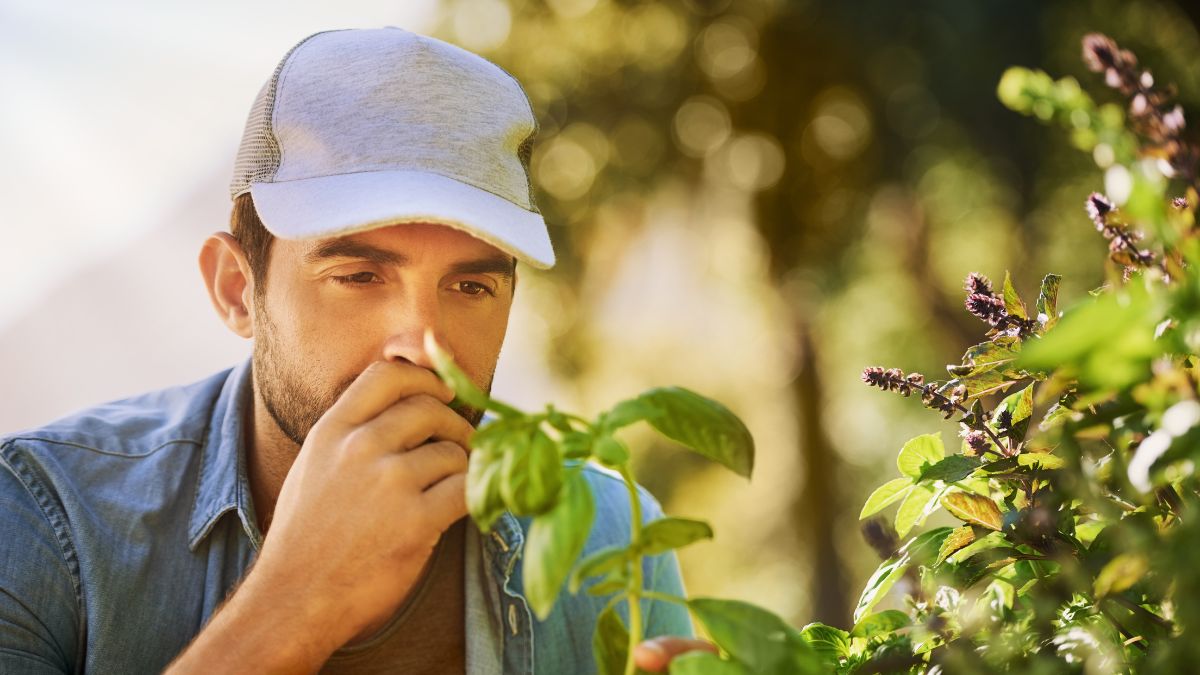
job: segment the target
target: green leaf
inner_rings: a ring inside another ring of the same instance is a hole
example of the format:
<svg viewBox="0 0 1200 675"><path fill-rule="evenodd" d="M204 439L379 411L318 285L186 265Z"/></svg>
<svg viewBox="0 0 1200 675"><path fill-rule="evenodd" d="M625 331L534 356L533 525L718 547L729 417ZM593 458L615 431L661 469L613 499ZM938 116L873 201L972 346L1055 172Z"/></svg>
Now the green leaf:
<svg viewBox="0 0 1200 675"><path fill-rule="evenodd" d="M1054 274L1047 274L1042 280L1039 294L1036 304L1039 322L1044 315L1044 331L1051 328L1058 322L1057 311L1057 302L1058 292L1061 280L1061 276Z"/></svg>
<svg viewBox="0 0 1200 675"><path fill-rule="evenodd" d="M1020 550L1009 547L993 547L982 550L972 556L958 555L953 557L962 561L954 569L955 582L959 589L968 589L983 579L995 575L1005 576L1006 570L1011 570L1016 563L1025 562L1016 560L1015 556L1021 555Z"/></svg>
<svg viewBox="0 0 1200 675"><path fill-rule="evenodd" d="M976 400L1005 390L1018 381L1009 377L1000 369L994 369L983 373L979 376L973 378L968 382L969 388L968 400ZM939 389L939 393L945 393L951 390L959 381L951 380L943 387Z"/></svg>
<svg viewBox="0 0 1200 675"><path fill-rule="evenodd" d="M554 506L562 486L563 468L556 444L540 428L534 428L528 437L528 442L508 449L504 456L500 484L500 492L506 504L515 515L535 515L545 512Z"/></svg>
<svg viewBox="0 0 1200 675"><path fill-rule="evenodd" d="M957 528L945 539L938 553L937 564L944 562L950 555L963 548L975 541L975 535L974 530L970 525Z"/></svg>
<svg viewBox="0 0 1200 675"><path fill-rule="evenodd" d="M945 449L939 433L927 434L910 439L903 447L897 457L897 466L901 473L915 479L919 478L926 464L931 465L936 464L945 457Z"/></svg>
<svg viewBox="0 0 1200 675"><path fill-rule="evenodd" d="M507 448L527 442L529 433L537 421L529 417L523 416L496 418L484 424L471 436L470 445L474 450L483 452L492 457L498 458L503 455Z"/></svg>
<svg viewBox="0 0 1200 675"><path fill-rule="evenodd" d="M1015 457L1006 457L1001 459L985 463L981 466L981 470L986 473L1004 473L1009 472L1015 469L1019 466L1019 460Z"/></svg>
<svg viewBox="0 0 1200 675"><path fill-rule="evenodd" d="M1097 598L1121 592L1131 587L1141 579L1149 569L1149 561L1144 554L1136 553L1125 553L1117 556L1107 563L1097 576L1094 583L1094 592Z"/></svg>
<svg viewBox="0 0 1200 675"><path fill-rule="evenodd" d="M964 492L954 492L943 497L941 503L951 514L968 523L982 526L997 531L1001 529L1003 521L1002 514L993 500L983 496Z"/></svg>
<svg viewBox="0 0 1200 675"><path fill-rule="evenodd" d="M915 537L900 548L899 554L909 556L912 564L921 565L928 565L934 562L939 551L945 540L952 532L953 528L944 526L931 529Z"/></svg>
<svg viewBox="0 0 1200 675"><path fill-rule="evenodd" d="M563 484L559 501L553 509L534 518L525 543L523 570L526 596L539 619L544 620L549 613L559 592L582 550L590 532L594 515L594 505L590 487L580 469L570 472Z"/></svg>
<svg viewBox="0 0 1200 675"><path fill-rule="evenodd" d="M981 537L977 537L970 543L947 556L947 559L957 563L968 559L980 552L995 548L1008 546L1011 544L1001 532L992 531Z"/></svg>
<svg viewBox="0 0 1200 675"><path fill-rule="evenodd" d="M605 608L598 618L592 640L594 658L598 675L623 675L628 656L629 634L620 616L616 611L614 603Z"/></svg>
<svg viewBox="0 0 1200 675"><path fill-rule="evenodd" d="M992 430L999 431L998 421L1002 412L1007 411L1012 416L1012 435L1018 440L1022 440L1026 434L1033 408L1033 398L1035 383L1032 383L1023 389L1005 397L995 409L991 421Z"/></svg>
<svg viewBox="0 0 1200 675"><path fill-rule="evenodd" d="M589 433L577 431L573 431L563 435L560 443L563 459L584 459L592 455L593 436Z"/></svg>
<svg viewBox="0 0 1200 675"><path fill-rule="evenodd" d="M611 436L606 435L596 438L592 446L592 455L601 463L610 467L618 467L629 461L630 453L625 444Z"/></svg>
<svg viewBox="0 0 1200 675"><path fill-rule="evenodd" d="M1016 358L1019 354L1022 342L1017 338L1009 336L1004 336L991 341L980 343L973 346L964 353L963 362L975 366L979 366L1008 363Z"/></svg>
<svg viewBox="0 0 1200 675"><path fill-rule="evenodd" d="M476 409L484 410L489 408L490 400L455 363L451 357L437 342L432 331L427 329L424 338L424 348L431 360L437 373L454 391L456 400Z"/></svg>
<svg viewBox="0 0 1200 675"><path fill-rule="evenodd" d="M819 657L798 632L782 619L769 611L742 601L705 598L695 598L688 601L689 608L715 643L752 672L768 674L797 673L820 673Z"/></svg>
<svg viewBox="0 0 1200 675"><path fill-rule="evenodd" d="M661 554L667 551L677 549L703 539L712 539L713 532L709 524L703 521L672 517L664 517L651 522L642 529L639 545L642 554L651 556Z"/></svg>
<svg viewBox="0 0 1200 675"><path fill-rule="evenodd" d="M934 481L940 480L946 483L952 483L962 480L975 471L982 463L980 459L959 455L951 455L924 470L918 479L919 482Z"/></svg>
<svg viewBox="0 0 1200 675"><path fill-rule="evenodd" d="M640 397L619 402L607 412L598 417L598 426L608 433L637 422L650 419L663 414L663 410L652 402Z"/></svg>
<svg viewBox="0 0 1200 675"><path fill-rule="evenodd" d="M1028 452L1018 455L1016 458L1020 466L1029 467L1039 467L1043 469L1049 470L1062 469L1066 464L1065 459L1049 453L1034 453Z"/></svg>
<svg viewBox="0 0 1200 675"><path fill-rule="evenodd" d="M1013 286L1009 272L1007 270L1003 284L1003 297L1007 313L1023 319L1028 319L1028 313L1026 307Z"/></svg>
<svg viewBox="0 0 1200 675"><path fill-rule="evenodd" d="M1064 367L1076 375L1084 386L1100 389L1121 389L1145 377L1151 360L1172 346L1167 336L1155 340L1155 327L1163 316L1157 311L1142 284L1130 283L1119 290L1104 293L1097 297L1090 297L1066 312L1053 331L1048 331L1041 339L1028 341L1016 365L1024 369L1048 372Z"/></svg>
<svg viewBox="0 0 1200 675"><path fill-rule="evenodd" d="M584 580L590 577L610 574L614 572L622 572L629 558L629 550L622 546L609 546L593 553L576 565L571 575L568 587L572 594L577 593Z"/></svg>
<svg viewBox="0 0 1200 675"><path fill-rule="evenodd" d="M665 436L729 468L739 475L749 478L754 462L754 441L749 431L741 420L723 405L683 388L671 387L651 390L641 395L640 400L658 409L661 413L647 419L652 426Z"/></svg>
<svg viewBox="0 0 1200 675"><path fill-rule="evenodd" d="M467 503L469 511L481 530L487 532L506 507L500 489L503 460L507 452L527 444L533 420L524 416L497 418L480 427L470 439L471 450L467 475Z"/></svg>
<svg viewBox="0 0 1200 675"><path fill-rule="evenodd" d="M904 574L911 560L908 554L900 554L883 562L868 581L860 598L853 615L855 623L859 622L879 601L883 599L900 577Z"/></svg>
<svg viewBox="0 0 1200 675"><path fill-rule="evenodd" d="M806 625L800 632L801 636L820 656L824 664L828 667L835 667L840 659L850 656L850 635L846 631L817 622Z"/></svg>
<svg viewBox="0 0 1200 675"><path fill-rule="evenodd" d="M930 485L915 485L908 494L897 511L894 523L898 536L903 537L916 525L921 524L936 507L938 502L938 498L942 491Z"/></svg>
<svg viewBox="0 0 1200 675"><path fill-rule="evenodd" d="M1059 426L1068 421L1082 419L1082 415L1065 404L1061 400L1054 404L1047 410L1039 424L1038 429L1044 432Z"/></svg>
<svg viewBox="0 0 1200 675"><path fill-rule="evenodd" d="M500 492L500 478L502 463L479 449L470 454L467 475L466 499L469 512L481 531L487 534L497 518L504 512L505 504Z"/></svg>
<svg viewBox="0 0 1200 675"><path fill-rule="evenodd" d="M871 638L898 630L912 624L911 619L905 612L897 610L885 610L865 617L858 621L850 632L850 637Z"/></svg>
<svg viewBox="0 0 1200 675"><path fill-rule="evenodd" d="M859 519L866 518L880 511L892 503L906 496L909 488L913 485L913 481L906 477L900 477L889 481L872 492L866 501L860 513Z"/></svg>
<svg viewBox="0 0 1200 675"><path fill-rule="evenodd" d="M754 675L746 667L736 662L723 659L716 655L706 651L695 651L682 654L670 660L669 675Z"/></svg>
<svg viewBox="0 0 1200 675"><path fill-rule="evenodd" d="M964 354L961 366L947 366L950 375L969 381L970 389L977 389L989 382L998 382L1007 377L1014 376L1017 371L1006 366L1015 361L1020 352L1021 342L1017 338L1006 336L972 346Z"/></svg>

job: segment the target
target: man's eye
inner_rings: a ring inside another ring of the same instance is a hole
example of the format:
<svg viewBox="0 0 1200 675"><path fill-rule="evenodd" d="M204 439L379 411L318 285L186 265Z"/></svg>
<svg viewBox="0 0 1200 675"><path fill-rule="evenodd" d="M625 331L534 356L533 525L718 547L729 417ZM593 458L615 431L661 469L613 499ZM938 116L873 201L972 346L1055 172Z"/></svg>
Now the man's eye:
<svg viewBox="0 0 1200 675"><path fill-rule="evenodd" d="M349 286L361 286L371 284L377 278L375 274L371 272L360 272L355 274L340 276L333 276L332 279L339 284Z"/></svg>
<svg viewBox="0 0 1200 675"><path fill-rule="evenodd" d="M458 284L459 290L465 294L470 296L493 295L495 294L490 288L483 284L477 282L465 281Z"/></svg>

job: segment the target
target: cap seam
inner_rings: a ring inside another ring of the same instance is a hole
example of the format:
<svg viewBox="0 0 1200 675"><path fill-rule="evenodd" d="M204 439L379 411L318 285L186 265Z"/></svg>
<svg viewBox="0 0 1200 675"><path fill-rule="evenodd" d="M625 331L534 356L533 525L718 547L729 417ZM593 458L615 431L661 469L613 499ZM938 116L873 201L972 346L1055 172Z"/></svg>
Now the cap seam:
<svg viewBox="0 0 1200 675"><path fill-rule="evenodd" d="M532 149L533 141L540 132L540 124L532 106L532 101L528 93L518 79L503 67L493 63L495 67L505 74L516 86L525 100L530 117L533 121L533 127L531 131L518 145L518 149L527 142L530 144L530 159L528 165L523 166L527 185L528 199L532 211L541 215L541 211L537 204L534 194L534 187L532 175Z"/></svg>
<svg viewBox="0 0 1200 675"><path fill-rule="evenodd" d="M283 146L279 141L276 129L276 124L278 93L295 62L295 57L300 49L318 36L334 32L340 32L347 29L335 29L315 33L297 43L285 56L279 72L269 95L270 99L270 123L269 136L276 150L277 162L271 173L272 178L277 176L279 169L283 164Z"/></svg>

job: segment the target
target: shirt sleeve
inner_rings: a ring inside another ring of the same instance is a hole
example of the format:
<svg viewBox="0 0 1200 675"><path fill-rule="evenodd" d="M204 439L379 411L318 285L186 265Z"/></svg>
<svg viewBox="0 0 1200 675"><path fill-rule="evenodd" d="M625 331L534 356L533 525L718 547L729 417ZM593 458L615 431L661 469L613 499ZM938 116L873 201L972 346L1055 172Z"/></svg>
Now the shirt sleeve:
<svg viewBox="0 0 1200 675"><path fill-rule="evenodd" d="M643 610L645 618L644 636L648 638L665 635L685 637L693 637L694 629L688 610L680 604L656 599L643 600ZM678 559L674 551L669 551L663 554L644 559L645 588L654 592L686 598ZM644 521L649 522L664 515L660 506L644 489L639 489L645 515Z"/></svg>
<svg viewBox="0 0 1200 675"><path fill-rule="evenodd" d="M44 488L34 482L32 474L11 451L11 444L0 445L0 673L28 673L32 675L74 672L80 617L76 578L69 560L74 561L74 555L67 555L65 521L60 518L57 531L48 514L50 499Z"/></svg>

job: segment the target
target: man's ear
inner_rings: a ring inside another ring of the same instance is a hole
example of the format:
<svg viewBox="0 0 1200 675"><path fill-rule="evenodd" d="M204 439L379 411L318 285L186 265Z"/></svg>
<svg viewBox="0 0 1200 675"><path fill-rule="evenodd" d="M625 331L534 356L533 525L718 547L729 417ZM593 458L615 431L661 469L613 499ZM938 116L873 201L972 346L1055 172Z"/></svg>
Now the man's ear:
<svg viewBox="0 0 1200 675"><path fill-rule="evenodd" d="M199 265L213 305L222 321L236 334L245 338L253 338L253 298L254 294L253 277L244 253L236 239L227 232L216 232L205 240L199 256Z"/></svg>

